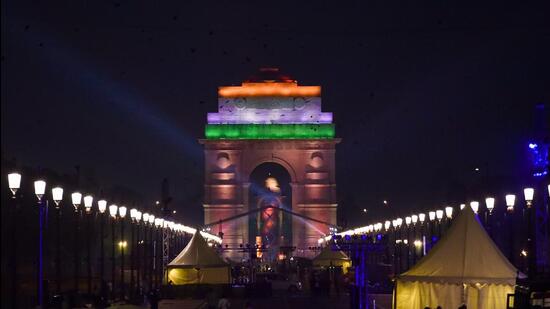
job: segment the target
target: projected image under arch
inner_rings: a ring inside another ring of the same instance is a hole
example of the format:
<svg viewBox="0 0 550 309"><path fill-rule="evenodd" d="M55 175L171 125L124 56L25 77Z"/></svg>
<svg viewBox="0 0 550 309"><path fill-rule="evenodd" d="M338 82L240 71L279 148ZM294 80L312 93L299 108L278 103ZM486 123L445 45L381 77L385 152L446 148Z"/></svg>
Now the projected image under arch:
<svg viewBox="0 0 550 309"><path fill-rule="evenodd" d="M265 210L258 212L256 216L251 216L249 227L250 243L265 247L265 249L257 251L257 257L267 262L274 261L277 257L281 246L288 246L292 240L291 229L291 219L288 214L276 209L280 207L290 209L291 198L290 175L284 167L276 163L271 162L267 162L256 167L251 174L250 179L251 186L249 192L250 205L257 208L268 207Z"/></svg>

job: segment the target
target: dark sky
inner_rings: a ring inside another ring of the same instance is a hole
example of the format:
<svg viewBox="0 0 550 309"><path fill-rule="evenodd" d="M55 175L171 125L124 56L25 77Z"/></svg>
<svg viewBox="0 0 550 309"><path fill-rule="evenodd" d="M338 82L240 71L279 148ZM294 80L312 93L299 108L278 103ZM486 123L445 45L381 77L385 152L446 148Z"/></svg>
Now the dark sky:
<svg viewBox="0 0 550 309"><path fill-rule="evenodd" d="M203 151L197 140L202 137L207 112L217 110L217 86L238 84L262 66L277 66L303 84L323 86L323 110L334 112L338 136L344 138L337 150L337 178L341 217L354 224L370 221L359 210L367 207L371 218L385 218L391 211L382 207L382 200L387 198L393 211L404 214L411 210L428 208L479 197L484 190L500 195L528 181L529 170L526 146L532 134L534 104L550 102L550 9L532 4L520 6L459 7L444 1L434 1L435 6L416 2L389 4L385 1L276 1L264 6L242 1L145 1L70 1L66 2L9 0L2 1L1 120L2 154L25 165L48 167L61 172L72 172L75 164L92 171L104 185L122 184L142 194L147 204L158 198L162 177L169 177L176 206L185 223L200 223L201 215Z"/></svg>

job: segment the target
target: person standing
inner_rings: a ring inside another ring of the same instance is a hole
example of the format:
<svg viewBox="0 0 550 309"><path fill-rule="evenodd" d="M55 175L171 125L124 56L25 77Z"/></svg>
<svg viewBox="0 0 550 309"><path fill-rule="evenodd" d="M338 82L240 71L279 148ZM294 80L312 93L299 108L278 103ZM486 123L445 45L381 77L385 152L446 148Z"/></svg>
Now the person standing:
<svg viewBox="0 0 550 309"><path fill-rule="evenodd" d="M226 295L222 295L222 296L218 302L217 308L220 309L229 309L231 307L231 303L230 302L227 298Z"/></svg>

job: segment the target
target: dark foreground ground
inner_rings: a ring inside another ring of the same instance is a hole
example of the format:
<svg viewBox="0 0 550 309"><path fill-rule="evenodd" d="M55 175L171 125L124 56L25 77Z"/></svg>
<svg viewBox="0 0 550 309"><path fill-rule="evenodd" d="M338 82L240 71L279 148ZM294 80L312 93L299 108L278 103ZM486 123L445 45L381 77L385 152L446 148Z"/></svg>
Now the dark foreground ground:
<svg viewBox="0 0 550 309"><path fill-rule="evenodd" d="M332 308L337 309L342 308L350 308L350 301L348 295L343 295L339 298L333 297L311 297L309 295L301 294L292 296L284 295L275 295L270 297L246 299L240 298L230 298L231 308L244 309L247 301L253 309L264 308L269 309L274 308L305 308L309 309L320 308ZM159 309L190 309L209 308L205 300L185 299L181 300L162 300L159 304ZM387 309L391 309L391 295L386 294L382 295L371 295L372 298L371 303L377 306L372 308ZM136 308L150 308L150 306L140 306L142 307L122 305L123 306L114 306L109 308L123 308L127 309Z"/></svg>

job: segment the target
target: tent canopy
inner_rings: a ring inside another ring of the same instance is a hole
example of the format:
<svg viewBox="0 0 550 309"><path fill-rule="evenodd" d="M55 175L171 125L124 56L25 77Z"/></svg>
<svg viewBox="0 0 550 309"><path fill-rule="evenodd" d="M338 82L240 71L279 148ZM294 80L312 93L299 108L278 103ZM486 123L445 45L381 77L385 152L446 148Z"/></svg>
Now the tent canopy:
<svg viewBox="0 0 550 309"><path fill-rule="evenodd" d="M341 266L344 274L348 273L348 269L351 265L351 261L345 253L340 250L333 251L330 246L325 246L318 256L314 258L312 262L314 266Z"/></svg>
<svg viewBox="0 0 550 309"><path fill-rule="evenodd" d="M168 268L203 268L226 267L230 266L215 252L213 248L209 247L207 243L198 230L192 238L186 247L168 264Z"/></svg>
<svg viewBox="0 0 550 309"><path fill-rule="evenodd" d="M341 250L337 250L337 251L332 250L330 246L325 246L318 256L316 256L313 260L314 264L315 262L328 261L348 261L350 260L348 256L343 252Z"/></svg>
<svg viewBox="0 0 550 309"><path fill-rule="evenodd" d="M408 271L399 276L397 280L406 281L419 281L436 283L475 284L502 284L515 285L517 270L505 257L487 234L470 207L465 207L453 221L452 225L445 235L427 255Z"/></svg>

